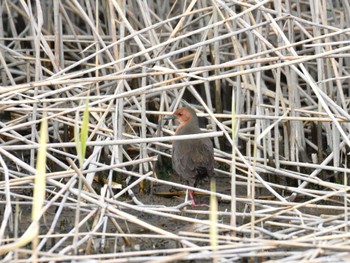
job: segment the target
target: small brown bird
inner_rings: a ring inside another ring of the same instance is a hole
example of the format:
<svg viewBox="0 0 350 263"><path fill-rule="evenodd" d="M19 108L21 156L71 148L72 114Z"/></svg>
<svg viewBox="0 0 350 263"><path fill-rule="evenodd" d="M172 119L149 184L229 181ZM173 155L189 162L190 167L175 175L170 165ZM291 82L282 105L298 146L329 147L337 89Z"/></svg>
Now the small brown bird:
<svg viewBox="0 0 350 263"><path fill-rule="evenodd" d="M198 182L199 181L212 176L214 171L214 155L213 144L209 138L197 138L199 139L183 140L175 140L173 143L172 164L174 171L186 181L188 185L196 187ZM175 134L180 135L197 134L202 133L199 127L198 117L193 109L185 107L187 108L181 108L175 111L173 115L178 121L179 125ZM194 207L196 204L193 195L193 191L189 191L189 195Z"/></svg>

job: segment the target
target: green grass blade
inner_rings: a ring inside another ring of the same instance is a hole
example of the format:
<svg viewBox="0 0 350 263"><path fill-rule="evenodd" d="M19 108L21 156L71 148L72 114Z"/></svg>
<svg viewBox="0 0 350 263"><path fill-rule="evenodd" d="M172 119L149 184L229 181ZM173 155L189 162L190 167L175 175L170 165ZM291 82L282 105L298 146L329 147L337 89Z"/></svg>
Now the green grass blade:
<svg viewBox="0 0 350 263"><path fill-rule="evenodd" d="M82 167L84 159L85 159L86 151L86 144L88 137L89 116L89 110L88 99L86 99L85 107L83 117L83 119L81 131L81 154L82 158L81 167Z"/></svg>
<svg viewBox="0 0 350 263"><path fill-rule="evenodd" d="M46 153L48 134L47 121L44 115L41 125L39 139L39 147L37 156L36 171L34 182L34 188L32 210L32 222L29 226L25 232L16 242L7 244L0 246L0 255L7 253L21 247L25 246L29 243L36 239L39 233L39 221L41 217L41 210L43 206L45 198L46 186Z"/></svg>
<svg viewBox="0 0 350 263"><path fill-rule="evenodd" d="M82 125L81 129L79 129L79 116L77 112L76 119L76 120L74 128L74 136L76 145L76 149L79 162L81 169L83 166L86 153L86 144L88 136L89 117L89 113L88 100L87 98L85 105L85 109L84 109Z"/></svg>
<svg viewBox="0 0 350 263"><path fill-rule="evenodd" d="M210 198L210 217L209 215L210 223L210 243L213 251L216 251L218 247L218 207L216 195L212 193L216 193L216 182L214 178L212 178L210 182L211 193Z"/></svg>
<svg viewBox="0 0 350 263"><path fill-rule="evenodd" d="M43 118L41 125L40 131L39 146L37 157L35 183L33 198L32 217L32 221L37 221L40 219L41 215L40 211L44 203L45 198L46 184L46 155L47 141L48 137L47 135L48 131L46 118Z"/></svg>

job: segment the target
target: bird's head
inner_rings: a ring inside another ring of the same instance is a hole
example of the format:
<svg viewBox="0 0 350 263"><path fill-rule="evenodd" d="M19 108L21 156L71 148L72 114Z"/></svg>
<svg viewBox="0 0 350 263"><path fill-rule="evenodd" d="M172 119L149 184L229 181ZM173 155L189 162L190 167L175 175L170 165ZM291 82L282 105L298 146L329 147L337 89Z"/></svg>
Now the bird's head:
<svg viewBox="0 0 350 263"><path fill-rule="evenodd" d="M180 108L175 111L173 115L180 123L181 124L186 124L191 121L189 120L195 119L197 118L196 114L194 110L190 108Z"/></svg>

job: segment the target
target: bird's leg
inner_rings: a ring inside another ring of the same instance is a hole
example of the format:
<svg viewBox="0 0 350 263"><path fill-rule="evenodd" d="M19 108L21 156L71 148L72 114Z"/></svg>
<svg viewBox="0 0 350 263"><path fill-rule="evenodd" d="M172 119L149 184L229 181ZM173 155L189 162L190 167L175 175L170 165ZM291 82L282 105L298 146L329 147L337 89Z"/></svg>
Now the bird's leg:
<svg viewBox="0 0 350 263"><path fill-rule="evenodd" d="M209 207L209 205L205 204L198 204L195 202L194 195L194 191L190 190L188 190L188 193L190 198L192 202L192 207L197 207L195 206L200 207Z"/></svg>
<svg viewBox="0 0 350 263"><path fill-rule="evenodd" d="M189 200L189 195L190 197L189 192L189 190L187 189L186 191L184 205L186 206L190 203ZM191 200L191 205L192 203L192 198Z"/></svg>
<svg viewBox="0 0 350 263"><path fill-rule="evenodd" d="M192 202L192 207L196 206L196 203L194 199L194 192L192 190L188 190L188 194Z"/></svg>
<svg viewBox="0 0 350 263"><path fill-rule="evenodd" d="M196 203L194 199L194 192L191 190L186 189L188 190L186 190L185 203L187 203L189 198L190 198L192 207L196 206Z"/></svg>

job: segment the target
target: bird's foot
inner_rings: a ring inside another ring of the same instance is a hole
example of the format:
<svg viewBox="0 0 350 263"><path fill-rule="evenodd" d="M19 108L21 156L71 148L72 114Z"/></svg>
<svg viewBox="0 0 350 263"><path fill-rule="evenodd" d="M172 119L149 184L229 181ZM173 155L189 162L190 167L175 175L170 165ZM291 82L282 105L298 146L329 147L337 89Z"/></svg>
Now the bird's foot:
<svg viewBox="0 0 350 263"><path fill-rule="evenodd" d="M209 205L205 204L198 204L195 202L194 195L193 191L188 191L189 196L192 202L192 208L197 207L208 207L209 209Z"/></svg>

